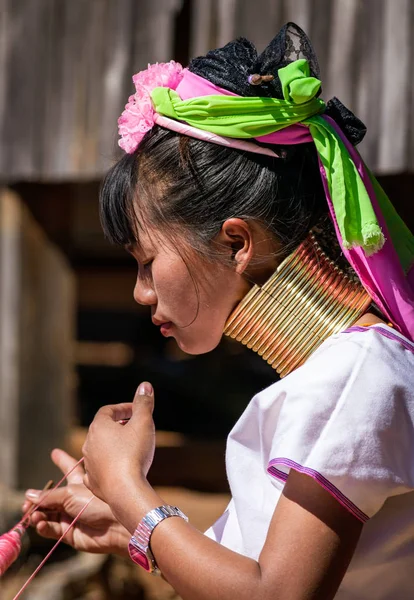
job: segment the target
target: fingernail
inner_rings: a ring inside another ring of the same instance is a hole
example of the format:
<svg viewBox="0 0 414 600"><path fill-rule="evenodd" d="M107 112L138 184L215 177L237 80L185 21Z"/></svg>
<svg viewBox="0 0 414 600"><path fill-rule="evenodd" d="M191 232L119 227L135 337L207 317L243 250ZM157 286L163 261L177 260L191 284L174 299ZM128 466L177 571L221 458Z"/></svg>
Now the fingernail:
<svg viewBox="0 0 414 600"><path fill-rule="evenodd" d="M153 391L153 389L151 384L147 382L144 382L139 385L138 392L139 395L148 395L146 396L152 395Z"/></svg>
<svg viewBox="0 0 414 600"><path fill-rule="evenodd" d="M31 499L35 499L39 498L40 494L41 493L35 490L30 489L28 490L27 490L25 494L26 496L27 497Z"/></svg>

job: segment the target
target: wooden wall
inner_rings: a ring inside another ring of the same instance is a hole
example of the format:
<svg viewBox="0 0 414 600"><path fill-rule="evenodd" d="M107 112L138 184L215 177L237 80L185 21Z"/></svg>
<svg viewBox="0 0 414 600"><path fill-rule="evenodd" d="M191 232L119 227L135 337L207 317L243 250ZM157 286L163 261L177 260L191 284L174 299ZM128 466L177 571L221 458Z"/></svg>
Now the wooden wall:
<svg viewBox="0 0 414 600"><path fill-rule="evenodd" d="M360 147L364 159L377 174L394 174L404 172L414 172L414 81L412 75L412 65L414 57L414 0L193 0L193 17L190 55L204 54L210 47L217 47L238 36L246 36L262 51L285 22L294 21L307 32L316 50L321 68L323 87L323 98L327 100L335 95L361 118L368 127L368 132Z"/></svg>
<svg viewBox="0 0 414 600"><path fill-rule="evenodd" d="M3 188L0 192L0 438L1 442L0 463L0 483L12 487L42 487L52 470L49 453L57 445L64 445L67 429L73 423L74 379L72 364L75 306L73 275L64 257L47 239L17 195Z"/></svg>
<svg viewBox="0 0 414 600"><path fill-rule="evenodd" d="M75 180L99 177L112 161L117 147L117 119L132 90L131 76L151 62L171 59L174 16L181 5L181 0L37 0L0 0L0 177L6 181L27 179L44 180Z"/></svg>
<svg viewBox="0 0 414 600"><path fill-rule="evenodd" d="M293 20L306 29L315 45L322 68L325 98L336 95L367 123L369 132L361 148L366 161L378 173L387 174L414 171L414 86L410 68L414 57L414 0L0 0L0 178L6 181L26 180L49 181L98 179L111 163L117 149L117 119L132 90L131 76L149 62L164 61L185 54L188 46L190 55L201 54L239 35L246 35L262 50L285 21ZM183 20L183 11L191 17Z"/></svg>

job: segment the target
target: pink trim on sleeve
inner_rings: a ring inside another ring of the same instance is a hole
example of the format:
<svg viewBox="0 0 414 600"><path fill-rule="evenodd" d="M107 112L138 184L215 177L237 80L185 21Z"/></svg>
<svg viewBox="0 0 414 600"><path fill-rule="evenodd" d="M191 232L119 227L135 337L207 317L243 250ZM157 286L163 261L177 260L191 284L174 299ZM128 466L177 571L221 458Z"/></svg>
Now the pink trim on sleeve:
<svg viewBox="0 0 414 600"><path fill-rule="evenodd" d="M380 324L375 324L366 327L358 326L353 326L341 332L341 333L364 332L370 331L374 330L386 338L398 342L408 350L414 353L414 343L409 340L404 336L398 332L391 331L387 328Z"/></svg>
<svg viewBox="0 0 414 600"><path fill-rule="evenodd" d="M268 465L267 472L274 477L281 481L286 482L289 475L275 466L277 465L284 466L288 468L310 476L315 480L326 490L343 506L359 520L364 523L368 521L369 517L362 511L336 487L322 475L318 472L312 469L303 466L287 458L275 458L270 461Z"/></svg>

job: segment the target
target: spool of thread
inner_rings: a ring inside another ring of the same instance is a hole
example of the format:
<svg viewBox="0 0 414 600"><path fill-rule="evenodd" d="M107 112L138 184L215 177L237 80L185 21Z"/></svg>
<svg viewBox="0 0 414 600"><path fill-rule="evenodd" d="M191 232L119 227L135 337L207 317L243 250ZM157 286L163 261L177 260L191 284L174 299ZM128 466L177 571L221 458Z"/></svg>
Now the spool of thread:
<svg viewBox="0 0 414 600"><path fill-rule="evenodd" d="M0 536L0 577L2 577L8 569L15 561L18 557L20 553L22 544L22 538L26 530L30 523L30 517L40 504L36 505L33 505L25 514L19 523L8 532ZM45 492L49 490L53 487L53 482L51 479L45 486L42 491Z"/></svg>
<svg viewBox="0 0 414 600"><path fill-rule="evenodd" d="M21 550L21 541L24 529L20 527L17 527L0 536L0 577L3 576L10 566L15 562L19 555Z"/></svg>

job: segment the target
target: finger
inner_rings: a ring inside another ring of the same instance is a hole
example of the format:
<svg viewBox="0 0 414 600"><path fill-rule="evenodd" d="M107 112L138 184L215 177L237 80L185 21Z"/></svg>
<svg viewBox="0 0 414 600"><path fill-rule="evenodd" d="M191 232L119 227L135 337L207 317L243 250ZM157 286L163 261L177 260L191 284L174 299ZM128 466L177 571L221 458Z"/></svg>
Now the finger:
<svg viewBox="0 0 414 600"><path fill-rule="evenodd" d="M94 419L95 423L103 419L108 420L116 421L128 419L132 416L132 410L133 406L132 403L119 403L117 404L104 406L98 411Z"/></svg>
<svg viewBox="0 0 414 600"><path fill-rule="evenodd" d="M30 524L33 526L37 526L41 521L48 521L48 514L45 512L38 510L40 511L35 511L31 516L30 520Z"/></svg>
<svg viewBox="0 0 414 600"><path fill-rule="evenodd" d="M35 511L32 515L29 523L33 526L37 526L41 522L43 521L60 523L61 519L61 513L57 511Z"/></svg>
<svg viewBox="0 0 414 600"><path fill-rule="evenodd" d="M49 509L58 509L62 507L66 498L67 492L66 487L62 487L55 490L51 492L48 492L46 496L41 490L30 489L26 491L25 495L28 501L35 505L39 504L41 507Z"/></svg>
<svg viewBox="0 0 414 600"><path fill-rule="evenodd" d="M51 454L52 460L57 467L65 474L69 472L75 466L78 461L73 457L64 451L60 449L54 449ZM67 481L71 483L82 483L84 471L81 465L78 465L73 471L67 478Z"/></svg>
<svg viewBox="0 0 414 600"><path fill-rule="evenodd" d="M133 403L133 414L130 422L138 418L142 418L142 414L148 414L152 415L154 407L154 393L152 385L148 382L144 382L139 385L134 398Z"/></svg>
<svg viewBox="0 0 414 600"><path fill-rule="evenodd" d="M36 526L36 530L42 537L54 539L59 539L63 532L62 525L61 523L46 521L40 521Z"/></svg>

